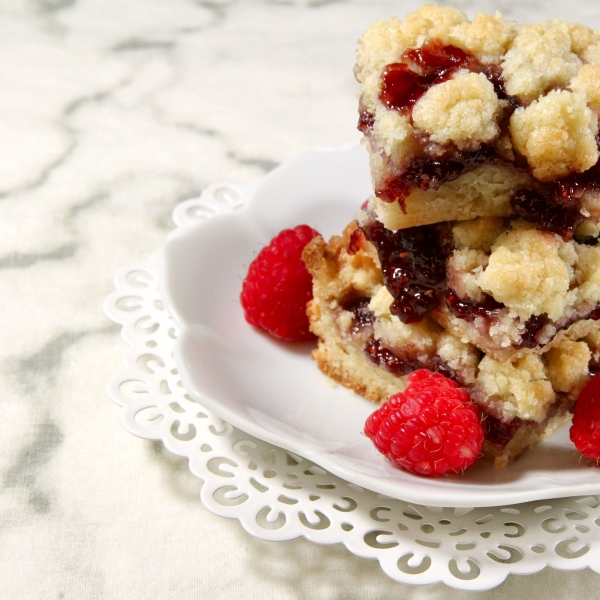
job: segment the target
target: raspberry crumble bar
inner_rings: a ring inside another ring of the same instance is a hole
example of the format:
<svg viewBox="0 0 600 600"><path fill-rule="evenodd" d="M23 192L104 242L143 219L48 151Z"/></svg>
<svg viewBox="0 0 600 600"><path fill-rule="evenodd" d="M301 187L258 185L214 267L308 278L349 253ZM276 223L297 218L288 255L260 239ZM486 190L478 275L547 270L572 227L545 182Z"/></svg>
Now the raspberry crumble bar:
<svg viewBox="0 0 600 600"><path fill-rule="evenodd" d="M312 356L327 376L374 402L383 403L392 395L404 389L406 377L412 371L424 368L442 373L464 386L486 416L484 423L484 452L500 468L568 422L580 391L593 373L600 369L600 322L593 320L582 321L583 327L572 327L537 351L525 350L500 361L441 325L429 314L417 322L405 323L390 312L393 299L384 282L384 277L376 249L356 223L351 223L341 236L335 236L327 243L318 235L307 246L302 257L313 277L313 299L307 307L312 330L320 340Z"/></svg>
<svg viewBox="0 0 600 600"><path fill-rule="evenodd" d="M568 239L587 216L595 225L600 217L598 115L600 108L600 35L587 27L555 20L524 26L480 13L471 21L457 9L427 5L401 22L395 18L375 24L364 34L358 51L356 75L362 87L359 128L365 134L375 192L372 203L379 220L390 230L438 222L471 219L477 217L518 215ZM598 231L588 225L586 230L596 237Z"/></svg>
<svg viewBox="0 0 600 600"><path fill-rule="evenodd" d="M402 21L395 18L375 24L362 36L355 73L362 86L358 120L369 155L374 193L354 223L327 243L319 236L307 245L302 257L313 277L313 299L308 309L312 330L320 340L313 356L325 374L374 402L383 402L404 388L407 373L424 368L442 373L465 387L484 414L484 453L502 467L569 420L580 390L600 367L600 182L598 122L600 107L600 35L586 27L555 20L524 26L480 13L472 21L456 9L427 5Z"/></svg>

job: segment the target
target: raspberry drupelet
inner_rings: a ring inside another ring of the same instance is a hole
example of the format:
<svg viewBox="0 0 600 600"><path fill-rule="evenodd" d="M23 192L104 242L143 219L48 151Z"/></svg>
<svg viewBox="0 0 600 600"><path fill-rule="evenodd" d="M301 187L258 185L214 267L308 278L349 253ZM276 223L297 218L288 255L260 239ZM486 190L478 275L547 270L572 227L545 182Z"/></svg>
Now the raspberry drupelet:
<svg viewBox="0 0 600 600"><path fill-rule="evenodd" d="M312 298L312 278L301 258L304 247L319 233L307 225L300 225L292 229L283 230L264 247L250 265L244 281L240 298L247 322L264 330L275 337L287 341L300 341L313 339L314 335L309 330L309 323L306 311L306 305Z"/></svg>
<svg viewBox="0 0 600 600"><path fill-rule="evenodd" d="M412 473L433 477L459 472L473 464L481 453L484 434L479 409L471 400L469 394L455 382L438 373L421 369L409 374L405 391L394 395L367 419L364 432L373 442L376 448L397 466Z"/></svg>

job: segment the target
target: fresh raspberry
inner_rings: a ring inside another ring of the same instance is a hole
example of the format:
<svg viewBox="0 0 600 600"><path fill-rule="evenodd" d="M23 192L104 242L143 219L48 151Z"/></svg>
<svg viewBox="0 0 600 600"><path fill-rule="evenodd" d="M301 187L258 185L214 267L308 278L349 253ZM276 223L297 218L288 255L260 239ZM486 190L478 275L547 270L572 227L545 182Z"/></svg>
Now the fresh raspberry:
<svg viewBox="0 0 600 600"><path fill-rule="evenodd" d="M275 337L288 341L298 341L312 339L313 335L309 330L309 324L306 308L307 302L312 299L312 278L301 258L303 250L310 240L320 234L306 225L300 225L292 229L283 230L262 250L250 265L244 281L240 298L247 322L263 329Z"/></svg>
<svg viewBox="0 0 600 600"><path fill-rule="evenodd" d="M579 452L585 457L600 463L600 372L590 379L581 392L575 405L574 414L570 431L570 438Z"/></svg>
<svg viewBox="0 0 600 600"><path fill-rule="evenodd" d="M479 409L472 401L468 393L455 382L438 373L421 368L407 376L407 389L394 395L367 419L364 432L373 442L376 448L397 466L411 472L432 477L458 472L470 466L480 456L484 435Z"/></svg>

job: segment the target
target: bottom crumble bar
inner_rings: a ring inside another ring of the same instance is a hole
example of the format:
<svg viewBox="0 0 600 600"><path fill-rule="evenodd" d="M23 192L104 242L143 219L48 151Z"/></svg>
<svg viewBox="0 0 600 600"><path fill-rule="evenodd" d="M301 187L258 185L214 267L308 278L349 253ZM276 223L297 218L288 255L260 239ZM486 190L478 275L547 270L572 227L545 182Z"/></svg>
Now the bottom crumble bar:
<svg viewBox="0 0 600 600"><path fill-rule="evenodd" d="M384 285L377 252L355 223L351 223L341 236L335 236L327 243L320 237L314 238L305 249L303 258L313 277L313 299L308 306L311 329L320 339L313 355L321 371L334 380L373 402L385 402L391 394L404 390L406 375L416 369L425 368L441 372L464 386L484 413L484 454L493 460L496 467L502 467L567 423L578 394L600 362L600 325L594 321L586 321L546 346L542 352L525 352L510 360L497 360L470 343L462 341L430 317L414 324L404 324L388 310L393 299Z"/></svg>

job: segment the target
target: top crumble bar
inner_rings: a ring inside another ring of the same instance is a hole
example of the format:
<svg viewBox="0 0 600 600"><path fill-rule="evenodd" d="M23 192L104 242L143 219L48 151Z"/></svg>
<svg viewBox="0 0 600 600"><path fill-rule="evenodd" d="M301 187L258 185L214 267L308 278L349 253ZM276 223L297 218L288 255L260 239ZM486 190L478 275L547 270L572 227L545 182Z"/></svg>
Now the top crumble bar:
<svg viewBox="0 0 600 600"><path fill-rule="evenodd" d="M370 205L386 228L399 229L445 221L465 220L483 216L520 216L569 240L584 218L600 223L599 115L600 111L600 34L585 26L556 20L526 26L480 13L471 21L460 10L427 4L401 21L395 17L374 25L363 35L357 54L356 76L361 85L359 128L365 135L375 192ZM549 212L560 214L555 223L546 223L540 215Z"/></svg>

